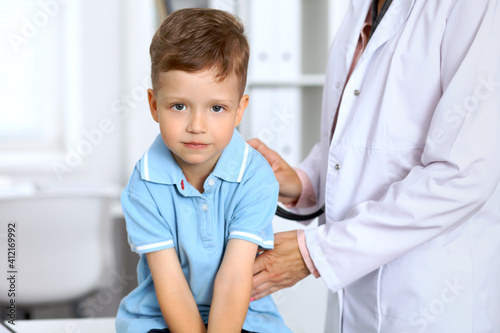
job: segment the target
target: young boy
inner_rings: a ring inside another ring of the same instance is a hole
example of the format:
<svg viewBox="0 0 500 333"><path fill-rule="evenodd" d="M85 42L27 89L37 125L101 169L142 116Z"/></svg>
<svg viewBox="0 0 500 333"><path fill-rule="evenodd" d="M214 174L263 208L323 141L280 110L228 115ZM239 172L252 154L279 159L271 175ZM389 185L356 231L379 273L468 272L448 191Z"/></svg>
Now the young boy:
<svg viewBox="0 0 500 333"><path fill-rule="evenodd" d="M271 249L274 241L271 222L277 204L278 184L266 160L245 142L235 128L240 122L249 99L243 92L245 88L249 49L242 25L231 15L222 11L206 9L185 9L173 13L165 20L152 40L151 49L153 89L147 90L152 118L159 123L161 133L137 164L129 182L122 194L122 206L126 218L129 241L133 250L141 255L138 267L138 287L122 300L117 316L116 324L117 332L215 332L219 333L238 332L289 332L270 297L251 302L252 267L258 248Z"/></svg>

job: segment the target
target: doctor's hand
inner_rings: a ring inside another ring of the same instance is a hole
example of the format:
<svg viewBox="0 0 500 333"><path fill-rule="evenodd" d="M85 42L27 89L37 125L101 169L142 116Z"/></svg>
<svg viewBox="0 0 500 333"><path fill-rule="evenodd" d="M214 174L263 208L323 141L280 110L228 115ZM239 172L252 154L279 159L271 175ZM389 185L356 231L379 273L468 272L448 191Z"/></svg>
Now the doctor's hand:
<svg viewBox="0 0 500 333"><path fill-rule="evenodd" d="M297 202L302 191L302 184L295 170L276 152L269 148L259 139L252 139L246 142L264 156L264 157L271 166L279 185L279 201L285 204L293 204Z"/></svg>
<svg viewBox="0 0 500 333"><path fill-rule="evenodd" d="M266 250L257 257L254 263L253 270L253 281L252 296L255 301L281 289L293 286L299 281L308 276L310 273L301 255L297 240L297 231L295 230L275 234L275 242L273 250Z"/></svg>

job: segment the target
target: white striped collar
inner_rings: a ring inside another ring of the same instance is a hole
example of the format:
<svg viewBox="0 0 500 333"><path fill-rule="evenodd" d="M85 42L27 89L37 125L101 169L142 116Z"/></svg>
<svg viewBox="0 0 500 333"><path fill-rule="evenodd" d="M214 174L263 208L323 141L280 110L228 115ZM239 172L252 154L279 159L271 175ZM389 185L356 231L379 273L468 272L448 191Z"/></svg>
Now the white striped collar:
<svg viewBox="0 0 500 333"><path fill-rule="evenodd" d="M222 153L212 173L215 176L230 182L241 182L246 168L250 161L252 148L244 141L239 132L235 128L231 141Z"/></svg>

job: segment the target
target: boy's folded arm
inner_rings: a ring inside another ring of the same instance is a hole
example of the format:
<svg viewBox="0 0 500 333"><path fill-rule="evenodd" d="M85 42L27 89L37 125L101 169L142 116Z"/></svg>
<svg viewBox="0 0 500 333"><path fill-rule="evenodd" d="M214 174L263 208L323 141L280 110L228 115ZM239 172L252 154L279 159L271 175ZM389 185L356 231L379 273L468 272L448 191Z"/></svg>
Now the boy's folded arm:
<svg viewBox="0 0 500 333"><path fill-rule="evenodd" d="M167 324L170 332L206 332L206 329L191 291L184 275L174 248L166 249L146 254L147 259L154 283L156 293L163 317Z"/></svg>
<svg viewBox="0 0 500 333"><path fill-rule="evenodd" d="M252 281L252 269L257 251L257 244L241 239L229 239L222 263L217 274L214 286L214 293L209 317L208 332L241 332L242 328L248 309L251 295Z"/></svg>

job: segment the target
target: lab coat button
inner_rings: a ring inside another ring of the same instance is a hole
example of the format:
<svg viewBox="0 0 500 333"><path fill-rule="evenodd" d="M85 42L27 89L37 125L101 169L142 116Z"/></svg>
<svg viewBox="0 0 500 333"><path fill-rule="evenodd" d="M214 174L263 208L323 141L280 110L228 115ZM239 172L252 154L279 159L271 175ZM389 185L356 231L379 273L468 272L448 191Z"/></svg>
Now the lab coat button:
<svg viewBox="0 0 500 333"><path fill-rule="evenodd" d="M337 88L340 88L341 86L341 82L337 82L336 85Z"/></svg>
<svg viewBox="0 0 500 333"><path fill-rule="evenodd" d="M207 204L203 204L201 207L201 208L203 211L207 211L208 209L208 205Z"/></svg>
<svg viewBox="0 0 500 333"><path fill-rule="evenodd" d="M341 169L340 168L340 165L339 164L335 164L334 168L337 170Z"/></svg>
<svg viewBox="0 0 500 333"><path fill-rule="evenodd" d="M209 179L208 181L208 185L211 186L213 186L215 183L214 179Z"/></svg>
<svg viewBox="0 0 500 333"><path fill-rule="evenodd" d="M359 90L355 90L354 93L355 96L359 96L360 95L360 91Z"/></svg>

